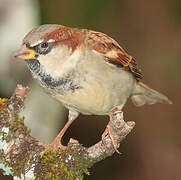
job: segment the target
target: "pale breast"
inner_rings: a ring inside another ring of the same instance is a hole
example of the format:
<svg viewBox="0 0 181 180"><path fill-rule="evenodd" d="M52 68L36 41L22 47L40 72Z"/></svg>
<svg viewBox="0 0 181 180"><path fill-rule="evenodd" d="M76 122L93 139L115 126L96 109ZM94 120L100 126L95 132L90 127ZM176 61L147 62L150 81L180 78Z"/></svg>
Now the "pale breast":
<svg viewBox="0 0 181 180"><path fill-rule="evenodd" d="M91 114L100 115L109 114L109 112L117 106L124 106L124 105L131 94L136 80L132 75L132 74L120 68L108 65L106 62L99 59L91 59L91 61L85 61L78 66L81 70L80 76L85 80L81 82L81 88L77 90L72 93L69 93L63 96L59 95L55 95L55 98L62 102L67 108L71 108L84 114Z"/></svg>
<svg viewBox="0 0 181 180"><path fill-rule="evenodd" d="M130 96L133 90L134 85L136 80L131 73L108 63L99 54L89 53L89 51L83 55L76 57L75 59L78 58L77 62L73 65L67 71L55 78L45 71L45 68L36 61L29 62L28 66L34 75L34 77L38 79L43 87L56 99L61 102L69 109L73 109L81 113L86 114L104 115L108 113L117 106L123 107L127 100ZM71 63L74 59L69 59L65 62L71 61L68 63Z"/></svg>

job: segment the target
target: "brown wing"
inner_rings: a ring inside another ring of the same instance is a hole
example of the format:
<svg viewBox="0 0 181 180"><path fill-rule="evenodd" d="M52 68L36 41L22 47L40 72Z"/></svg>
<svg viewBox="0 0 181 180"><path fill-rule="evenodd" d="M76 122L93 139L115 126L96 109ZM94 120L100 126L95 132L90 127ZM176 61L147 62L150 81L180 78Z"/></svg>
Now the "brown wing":
<svg viewBox="0 0 181 180"><path fill-rule="evenodd" d="M88 45L95 51L103 55L108 62L117 66L120 67L124 68L126 70L131 72L137 79L141 79L142 78L142 74L140 69L139 69L135 59L127 54L125 50L121 47L120 46L116 41L105 34L104 33L88 30L84 30L85 34L86 32L87 41Z"/></svg>

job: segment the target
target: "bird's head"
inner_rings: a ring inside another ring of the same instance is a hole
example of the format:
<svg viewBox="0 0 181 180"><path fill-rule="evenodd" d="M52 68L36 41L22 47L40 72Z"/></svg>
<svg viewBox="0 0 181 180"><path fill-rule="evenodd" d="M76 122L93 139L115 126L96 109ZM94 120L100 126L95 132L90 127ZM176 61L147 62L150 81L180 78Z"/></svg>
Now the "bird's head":
<svg viewBox="0 0 181 180"><path fill-rule="evenodd" d="M81 53L77 52L79 53L73 53L82 45L83 39L81 33L78 29L69 28L61 25L52 24L48 24L46 25L42 25L31 30L25 37L22 44L21 48L16 52L15 57L19 59L25 60L28 63L29 67L33 64L34 69L36 72L36 65L38 69L41 65L46 72L46 73L50 74L55 77L60 75L63 69L63 71L67 71L74 65L75 57L74 57L74 61L73 61L71 57L72 55L77 56Z"/></svg>

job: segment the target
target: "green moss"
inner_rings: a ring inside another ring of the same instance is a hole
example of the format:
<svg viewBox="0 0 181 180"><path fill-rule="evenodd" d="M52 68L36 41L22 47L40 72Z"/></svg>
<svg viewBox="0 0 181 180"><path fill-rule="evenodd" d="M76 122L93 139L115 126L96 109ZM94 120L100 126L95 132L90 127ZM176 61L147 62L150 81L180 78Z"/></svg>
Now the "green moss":
<svg viewBox="0 0 181 180"><path fill-rule="evenodd" d="M24 117L20 117L16 116L16 120L12 122L11 123L9 127L10 129L10 131L14 132L18 130L19 132L22 131L20 132L26 136L30 134L31 130L24 125Z"/></svg>
<svg viewBox="0 0 181 180"><path fill-rule="evenodd" d="M41 180L44 179L57 180L61 178L62 180L66 180L83 179L84 175L84 174L89 175L89 173L88 168L92 166L93 164L93 160L88 158L87 154L86 153L86 149L84 148L80 145L69 144L65 151L60 149L59 149L55 152L49 151L45 152L40 161L35 168L35 174L36 178ZM84 157L86 158L84 160L83 156Z"/></svg>
<svg viewBox="0 0 181 180"><path fill-rule="evenodd" d="M7 112L7 107L6 102L7 104L8 99L2 98L0 98L0 111L4 111Z"/></svg>
<svg viewBox="0 0 181 180"><path fill-rule="evenodd" d="M41 159L40 160L35 168L35 174L36 178L41 180L42 179L52 179L54 180L59 179L60 175L61 177L61 171L59 169L60 165L59 167L60 156L60 152L58 149L58 151L54 153L55 152L49 151L45 152Z"/></svg>
<svg viewBox="0 0 181 180"><path fill-rule="evenodd" d="M24 123L24 117L19 118L17 109L15 112L13 108L16 103L16 100L14 103L10 102L6 99L0 99L0 119L1 123L0 128L0 133L1 139L7 143L16 139L20 137L20 135L24 136L24 137L29 135L30 133L30 129L25 126ZM22 173L23 175L25 172L26 167L31 167L31 165L29 162L29 154L30 143L25 143L20 147L15 147L18 149L11 149L13 150L8 153L8 159L6 154L5 156L3 149L2 151L1 149L0 155L1 163L5 164L4 165L12 168L13 175L19 177L20 177ZM3 128L8 128L8 132L4 132ZM17 106L19 106L20 102L18 100L17 102Z"/></svg>
<svg viewBox="0 0 181 180"><path fill-rule="evenodd" d="M1 130L1 128L6 127L8 127L11 133L11 134L15 134L14 132L18 131L25 135L29 135L31 131L31 130L24 125L24 117L19 117L18 115L19 111L8 112L8 99L0 98L0 120L1 122L0 133L2 133ZM10 138L12 138L13 137L9 134L5 137L3 134L3 139L4 137L6 141L9 142ZM17 103L16 101L12 104L15 106L21 106L21 101L20 103L17 99ZM13 118L8 118L9 116L10 113L12 117ZM17 109L19 108L14 108Z"/></svg>

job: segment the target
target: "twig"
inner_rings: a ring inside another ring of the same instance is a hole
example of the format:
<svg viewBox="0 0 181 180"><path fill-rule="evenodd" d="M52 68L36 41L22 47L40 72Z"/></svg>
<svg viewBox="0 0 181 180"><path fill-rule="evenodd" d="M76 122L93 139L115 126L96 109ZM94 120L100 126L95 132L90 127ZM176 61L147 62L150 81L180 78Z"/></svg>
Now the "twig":
<svg viewBox="0 0 181 180"><path fill-rule="evenodd" d="M111 138L107 135L99 142L92 146L88 148L84 147L75 140L71 139L70 140L66 149L67 150L63 150L59 149L55 152L48 151L42 156L40 155L42 151L45 151L47 146L30 135L30 131L24 124L24 118L19 118L18 114L24 106L24 102L26 98L29 88L18 85L14 93L10 99L0 99L0 169L2 169L6 175L12 175L16 179L41 179L45 180L48 179L66 179L70 178L75 179L83 179L83 175L88 173L87 169L93 166L96 162L100 161L105 158L112 155L115 151L115 149L112 143ZM118 149L120 143L130 132L134 128L135 123L131 121L126 123L123 119L123 113L118 108L112 115L111 121L107 125L111 127L114 140Z"/></svg>

